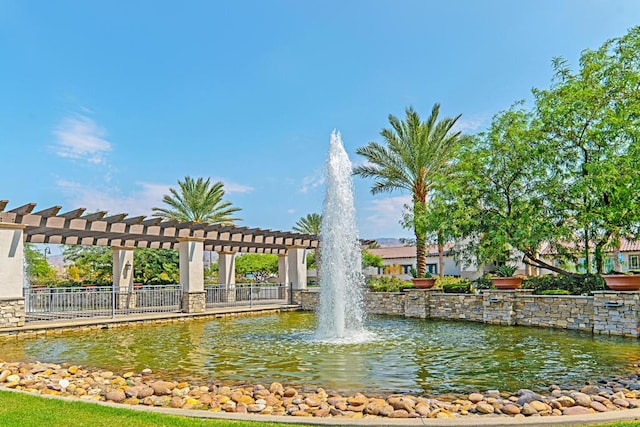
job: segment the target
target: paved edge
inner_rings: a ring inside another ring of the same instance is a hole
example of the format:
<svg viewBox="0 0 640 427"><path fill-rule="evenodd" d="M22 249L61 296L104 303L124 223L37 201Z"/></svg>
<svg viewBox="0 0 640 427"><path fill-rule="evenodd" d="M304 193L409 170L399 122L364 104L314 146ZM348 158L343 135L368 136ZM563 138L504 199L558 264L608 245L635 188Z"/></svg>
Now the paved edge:
<svg viewBox="0 0 640 427"><path fill-rule="evenodd" d="M435 419L429 418L397 419L377 417L356 419L350 418L324 418L262 415L239 414L168 408L139 405L127 405L110 402L86 400L63 396L43 395L17 390L0 387L2 391L24 394L41 398L93 404L126 410L133 410L203 419L211 419L262 422L272 422L328 426L432 426L436 427L473 426L508 427L515 425L520 425L534 427L539 426L543 427L599 424L620 421L629 421L640 420L640 408L599 413L588 415L536 417L520 418L501 416L464 417L452 419Z"/></svg>

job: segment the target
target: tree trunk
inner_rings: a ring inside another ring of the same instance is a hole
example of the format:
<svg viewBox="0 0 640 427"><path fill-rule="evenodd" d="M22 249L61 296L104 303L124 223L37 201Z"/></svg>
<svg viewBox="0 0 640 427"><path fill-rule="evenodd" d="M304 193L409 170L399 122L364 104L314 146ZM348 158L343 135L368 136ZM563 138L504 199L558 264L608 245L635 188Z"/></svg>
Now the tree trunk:
<svg viewBox="0 0 640 427"><path fill-rule="evenodd" d="M585 248L584 252L585 258L585 269L587 274L591 273L590 253L589 232L589 228L585 226L584 231L584 240Z"/></svg>
<svg viewBox="0 0 640 427"><path fill-rule="evenodd" d="M614 264L614 270L616 273L622 271L620 260L620 245L618 241L618 243L613 250Z"/></svg>
<svg viewBox="0 0 640 427"><path fill-rule="evenodd" d="M438 272L440 277L444 277L444 244L442 235L439 231L438 234L437 238L438 242L438 255L439 259Z"/></svg>
<svg viewBox="0 0 640 427"><path fill-rule="evenodd" d="M418 277L424 277L426 270L426 236L421 236L416 232L416 258Z"/></svg>

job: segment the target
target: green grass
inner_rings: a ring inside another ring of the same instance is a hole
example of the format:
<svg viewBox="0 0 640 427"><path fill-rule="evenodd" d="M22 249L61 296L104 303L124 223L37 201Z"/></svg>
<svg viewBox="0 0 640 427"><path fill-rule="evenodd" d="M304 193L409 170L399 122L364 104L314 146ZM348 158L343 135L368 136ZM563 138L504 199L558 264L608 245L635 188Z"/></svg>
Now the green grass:
<svg viewBox="0 0 640 427"><path fill-rule="evenodd" d="M78 401L67 401L40 397L22 393L0 391L0 424L4 427L79 427L83 426L92 427L155 427L159 426L168 427L291 427L292 424L261 421L254 422L213 419L201 419L109 407ZM597 425L601 427L640 427L640 421L629 421L603 424ZM295 424L296 427L305 427L301 424Z"/></svg>
<svg viewBox="0 0 640 427"><path fill-rule="evenodd" d="M77 402L46 398L20 393L0 391L0 424L4 427L78 427L82 426L101 427L143 427L147 426L186 427L221 427L225 426L238 427L291 427L291 424L268 422L251 422L213 419L200 419L109 407L77 401Z"/></svg>

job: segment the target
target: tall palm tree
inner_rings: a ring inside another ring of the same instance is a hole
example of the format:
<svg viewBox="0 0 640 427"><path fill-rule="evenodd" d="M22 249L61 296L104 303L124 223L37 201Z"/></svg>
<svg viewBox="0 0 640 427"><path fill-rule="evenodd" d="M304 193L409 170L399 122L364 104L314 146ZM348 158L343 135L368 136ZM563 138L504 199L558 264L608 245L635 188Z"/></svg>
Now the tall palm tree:
<svg viewBox="0 0 640 427"><path fill-rule="evenodd" d="M317 235L321 234L321 229L322 215L317 213L312 213L305 216L306 217L302 217L298 220L292 230L301 233Z"/></svg>
<svg viewBox="0 0 640 427"><path fill-rule="evenodd" d="M435 180L448 169L461 135L461 131L452 131L453 127L461 115L451 118L438 119L440 105L436 103L433 107L430 116L423 122L417 112L411 107L407 108L405 120L401 120L389 114L390 129L385 127L381 132L385 145L373 141L358 149L357 153L365 157L368 163L354 168L354 174L376 179L370 191L375 194L397 190L406 190L412 193L412 208L415 219L426 209L427 197ZM418 273L420 277L424 276L426 268L426 233L414 222L414 231L416 239Z"/></svg>
<svg viewBox="0 0 640 427"><path fill-rule="evenodd" d="M233 207L229 201L223 201L224 191L222 182L210 183L210 178L205 179L200 177L195 180L188 176L182 181L178 180L179 190L169 188L171 195L164 195L163 201L169 208L153 208L153 215L167 219L174 219L183 222L201 222L225 224L230 224L241 219L231 216L242 209Z"/></svg>

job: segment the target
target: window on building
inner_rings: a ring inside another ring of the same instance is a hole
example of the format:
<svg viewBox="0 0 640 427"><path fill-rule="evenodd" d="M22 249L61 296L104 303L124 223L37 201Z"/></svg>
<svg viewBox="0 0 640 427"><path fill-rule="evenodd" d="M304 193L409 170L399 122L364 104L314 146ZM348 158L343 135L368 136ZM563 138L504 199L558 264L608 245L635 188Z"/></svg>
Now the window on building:
<svg viewBox="0 0 640 427"><path fill-rule="evenodd" d="M640 255L636 255L638 254L634 255L629 255L629 269L633 269L632 270L636 269L640 269Z"/></svg>
<svg viewBox="0 0 640 427"><path fill-rule="evenodd" d="M411 264L407 265L403 265L403 274L411 274L411 268L413 268L413 265Z"/></svg>
<svg viewBox="0 0 640 427"><path fill-rule="evenodd" d="M437 272L437 269L438 265L434 263L432 264L428 264L430 263L426 264L426 271L433 275L439 274Z"/></svg>

